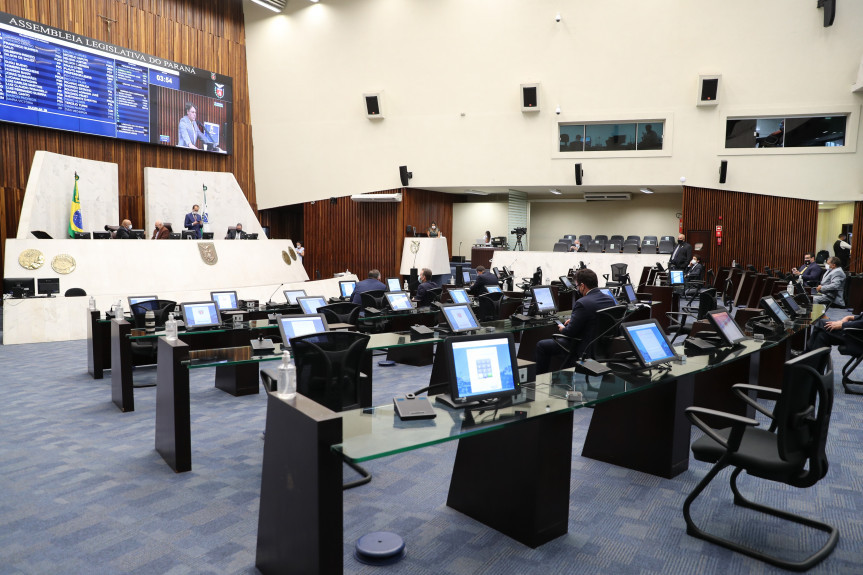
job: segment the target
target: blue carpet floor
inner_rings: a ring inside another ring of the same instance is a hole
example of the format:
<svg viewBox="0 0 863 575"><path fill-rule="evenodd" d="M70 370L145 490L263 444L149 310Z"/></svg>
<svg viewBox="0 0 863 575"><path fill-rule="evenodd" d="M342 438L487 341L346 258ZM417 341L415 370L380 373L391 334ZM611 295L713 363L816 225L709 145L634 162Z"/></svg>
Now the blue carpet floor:
<svg viewBox="0 0 863 575"><path fill-rule="evenodd" d="M213 388L213 370L194 370L191 379L193 471L175 475L154 450L155 388L137 389L135 412L123 414L110 402L110 379L94 380L87 374L86 342L0 346L0 574L152 574L255 573L255 549L265 410L264 395L235 398ZM375 478L370 484L345 493L345 569L347 573L430 574L764 574L782 571L686 535L681 510L685 496L709 469L693 460L688 471L669 481L580 457L591 409L575 411L569 533L533 551L445 506L445 499L456 446L453 442L367 463ZM836 551L811 574L863 574L863 398L843 394L838 379L828 450L830 474L810 490L783 488L744 476L740 488L754 499L816 517L838 526L841 534ZM710 521L717 530L754 545L799 554L823 541L820 534L789 527L732 506L725 473L710 487L694 510L697 520ZM408 555L401 563L384 569L361 565L352 558L353 543L363 534L376 530L396 531L406 539ZM392 395L425 386L431 369L400 366L375 369L375 403L388 403ZM141 368L134 373L137 382L155 381L155 369ZM836 372L845 359L834 352Z"/></svg>

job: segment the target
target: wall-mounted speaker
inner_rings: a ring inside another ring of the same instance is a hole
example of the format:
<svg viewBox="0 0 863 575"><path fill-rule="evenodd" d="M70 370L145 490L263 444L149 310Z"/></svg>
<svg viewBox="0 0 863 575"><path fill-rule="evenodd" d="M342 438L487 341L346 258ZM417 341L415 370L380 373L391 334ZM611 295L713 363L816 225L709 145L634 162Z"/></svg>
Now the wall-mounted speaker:
<svg viewBox="0 0 863 575"><path fill-rule="evenodd" d="M817 4L817 8L824 8L824 15L823 26L828 27L832 26L834 22L836 11L836 0L818 0Z"/></svg>
<svg viewBox="0 0 863 575"><path fill-rule="evenodd" d="M332 205L336 205L337 203L337 198L335 197L331 197L330 200L330 204Z"/></svg>
<svg viewBox="0 0 863 575"><path fill-rule="evenodd" d="M539 92L540 86L539 82L534 84L521 84L521 90L522 112L538 112L540 109L540 96Z"/></svg>
<svg viewBox="0 0 863 575"><path fill-rule="evenodd" d="M581 163L576 163L575 166L574 171L575 169L575 175L576 185L582 185L583 172Z"/></svg>
<svg viewBox="0 0 863 575"><path fill-rule="evenodd" d="M380 119L384 118L382 102L382 93L377 92L375 93L367 93L363 94L364 101L367 114L367 117L371 119Z"/></svg>
<svg viewBox="0 0 863 575"><path fill-rule="evenodd" d="M407 187L410 179L412 178L412 172L409 172L407 166L400 166L399 168L400 180L403 187Z"/></svg>
<svg viewBox="0 0 863 575"><path fill-rule="evenodd" d="M728 162L726 160L722 160L720 164L719 175L719 183L725 184L726 182Z"/></svg>
<svg viewBox="0 0 863 575"><path fill-rule="evenodd" d="M699 77L699 89L697 106L714 106L718 104L718 91L721 75L703 75Z"/></svg>

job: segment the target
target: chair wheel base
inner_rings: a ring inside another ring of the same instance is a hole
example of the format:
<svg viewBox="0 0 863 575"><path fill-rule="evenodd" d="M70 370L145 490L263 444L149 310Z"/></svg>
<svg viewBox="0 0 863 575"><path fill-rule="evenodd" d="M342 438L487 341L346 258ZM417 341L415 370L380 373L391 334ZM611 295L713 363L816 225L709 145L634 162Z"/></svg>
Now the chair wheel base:
<svg viewBox="0 0 863 575"><path fill-rule="evenodd" d="M390 565L398 562L406 556L405 544L403 538L393 532L373 532L360 537L357 541L355 549L355 559L364 564L378 566Z"/></svg>

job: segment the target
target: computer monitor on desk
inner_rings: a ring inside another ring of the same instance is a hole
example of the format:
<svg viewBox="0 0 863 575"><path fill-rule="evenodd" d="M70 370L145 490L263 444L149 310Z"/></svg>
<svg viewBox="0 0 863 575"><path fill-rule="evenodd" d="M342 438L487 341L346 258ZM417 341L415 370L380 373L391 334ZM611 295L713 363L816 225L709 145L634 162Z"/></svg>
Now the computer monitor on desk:
<svg viewBox="0 0 863 575"><path fill-rule="evenodd" d="M600 292L608 296L614 301L614 305L618 305L618 303L617 298L616 298L611 290L607 288L598 288Z"/></svg>
<svg viewBox="0 0 863 575"><path fill-rule="evenodd" d="M673 286L680 286L684 285L684 272L681 270L669 270L669 276L670 284Z"/></svg>
<svg viewBox="0 0 863 575"><path fill-rule="evenodd" d="M215 302L211 301L205 302L187 302L181 304L181 309L186 331L214 328L221 325L220 316Z"/></svg>
<svg viewBox="0 0 863 575"><path fill-rule="evenodd" d="M463 281L464 285L469 285L471 282L471 276L469 271L464 270L462 273Z"/></svg>
<svg viewBox="0 0 863 575"><path fill-rule="evenodd" d="M328 325L323 314L306 314L302 315L278 315L277 321L282 339L283 347L290 347L290 339L299 336L323 332L328 330Z"/></svg>
<svg viewBox="0 0 863 575"><path fill-rule="evenodd" d="M353 280L344 280L339 282L339 286L340 290L341 298L346 300L350 300L353 294L357 282Z"/></svg>
<svg viewBox="0 0 863 575"><path fill-rule="evenodd" d="M458 303L445 305L441 307L448 325L451 332L456 333L468 332L479 329L479 324L469 305L465 303Z"/></svg>
<svg viewBox="0 0 863 575"><path fill-rule="evenodd" d="M309 296L307 297L298 297L297 302L300 306L304 314L312 314L316 313L318 308L327 305L326 298L322 296Z"/></svg>
<svg viewBox="0 0 863 575"><path fill-rule="evenodd" d="M623 293L628 303L633 304L639 302L634 288L631 284L625 284L623 287Z"/></svg>
<svg viewBox="0 0 863 575"><path fill-rule="evenodd" d="M35 282L34 278L3 278L3 293L14 298L32 297L35 293Z"/></svg>
<svg viewBox="0 0 863 575"><path fill-rule="evenodd" d="M781 325L790 320L789 316L785 313L772 296L764 296L760 302L760 307L765 310L772 319Z"/></svg>
<svg viewBox="0 0 863 575"><path fill-rule="evenodd" d="M153 295L148 295L144 296L128 296L127 300L128 300L130 310L133 305L146 301L150 301L157 300L159 296Z"/></svg>
<svg viewBox="0 0 863 575"><path fill-rule="evenodd" d="M502 293L502 289L500 286L486 285L485 288L487 293Z"/></svg>
<svg viewBox="0 0 863 575"><path fill-rule="evenodd" d="M707 318L714 328L724 344L729 346L734 345L748 338L740 329L736 322L729 314L727 310L721 309L708 312Z"/></svg>
<svg viewBox="0 0 863 575"><path fill-rule="evenodd" d="M306 296L306 291L302 289L300 290L284 290L284 295L288 304L293 305L297 305L297 298Z"/></svg>
<svg viewBox="0 0 863 575"><path fill-rule="evenodd" d="M480 402L515 396L520 390L516 352L512 333L492 333L488 334L450 337L442 345L448 363L451 398L456 404L460 402Z"/></svg>
<svg viewBox="0 0 863 575"><path fill-rule="evenodd" d="M220 312L227 311L233 311L239 309L238 300L236 291L219 291L210 293L212 301L215 302Z"/></svg>
<svg viewBox="0 0 863 575"><path fill-rule="evenodd" d="M785 290L781 290L778 295L781 297L781 301L783 302L793 315L797 316L805 314L805 312L791 295Z"/></svg>
<svg viewBox="0 0 863 575"><path fill-rule="evenodd" d="M400 283L399 278L386 278L387 288L388 286L388 291L401 291L402 287Z"/></svg>
<svg viewBox="0 0 863 575"><path fill-rule="evenodd" d="M532 296L532 301L530 307L530 315L545 314L554 314L557 310L557 306L553 294L551 286L535 286L531 288Z"/></svg>
<svg viewBox="0 0 863 575"><path fill-rule="evenodd" d="M415 304L411 301L407 292L399 291L394 292L386 292L385 295L390 308L394 311L408 311L415 308Z"/></svg>
<svg viewBox="0 0 863 575"><path fill-rule="evenodd" d="M461 288L454 289L450 289L448 292L453 303L469 303L470 299L465 289Z"/></svg>
<svg viewBox="0 0 863 575"><path fill-rule="evenodd" d="M621 324L621 330L634 351L639 362L643 368L651 368L679 358L667 340L657 320L653 319L638 321Z"/></svg>
<svg viewBox="0 0 863 575"><path fill-rule="evenodd" d="M60 292L60 287L59 278L40 278L37 282L37 291L39 295L52 296Z"/></svg>

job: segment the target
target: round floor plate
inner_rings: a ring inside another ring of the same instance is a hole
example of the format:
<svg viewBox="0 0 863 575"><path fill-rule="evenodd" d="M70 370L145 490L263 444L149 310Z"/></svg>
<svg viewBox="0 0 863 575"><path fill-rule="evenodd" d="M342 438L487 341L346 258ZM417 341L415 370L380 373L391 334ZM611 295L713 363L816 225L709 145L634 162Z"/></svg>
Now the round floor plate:
<svg viewBox="0 0 863 575"><path fill-rule="evenodd" d="M406 555L405 544L403 538L396 534L391 532L374 532L364 535L358 539L356 544L355 555L356 559L362 563L370 565L388 565L393 564L401 560Z"/></svg>

